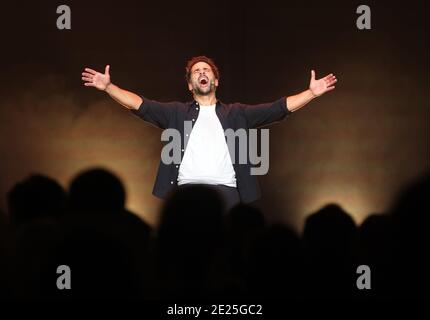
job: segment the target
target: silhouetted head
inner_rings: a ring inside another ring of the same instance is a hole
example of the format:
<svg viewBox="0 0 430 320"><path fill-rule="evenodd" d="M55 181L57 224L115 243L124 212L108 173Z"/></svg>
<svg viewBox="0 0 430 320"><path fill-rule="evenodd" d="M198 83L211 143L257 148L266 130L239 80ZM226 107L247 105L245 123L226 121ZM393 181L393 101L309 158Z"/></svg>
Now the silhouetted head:
<svg viewBox="0 0 430 320"><path fill-rule="evenodd" d="M162 211L160 226L158 231L158 235L161 241L167 240L171 244L177 243L194 242L197 246L199 241L203 244L213 243L213 241L218 241L223 227L222 223L223 205L222 199L216 190L206 186L194 184L183 186L175 191L166 202Z"/></svg>
<svg viewBox="0 0 430 320"><path fill-rule="evenodd" d="M367 248L374 250L384 245L388 245L388 243L392 241L391 235L392 229L391 217L387 215L377 214L372 214L367 217L359 227L360 239L362 245Z"/></svg>
<svg viewBox="0 0 430 320"><path fill-rule="evenodd" d="M400 221L407 224L413 224L418 228L422 227L427 228L430 218L429 214L430 210L430 172L419 177L404 187L399 193L392 207L391 211L396 221Z"/></svg>
<svg viewBox="0 0 430 320"><path fill-rule="evenodd" d="M201 298L207 297L213 290L213 262L218 260L214 257L223 243L223 227L222 223L223 207L222 199L216 190L207 186L197 185L185 185L179 187L166 201L162 213L157 236L156 255L158 279L162 296L172 298L182 298L186 297Z"/></svg>
<svg viewBox="0 0 430 320"><path fill-rule="evenodd" d="M85 171L74 178L70 186L69 195L71 209L75 211L99 213L117 213L123 211L125 203L125 190L122 183L119 178L107 170L98 168Z"/></svg>
<svg viewBox="0 0 430 320"><path fill-rule="evenodd" d="M35 174L18 183L8 192L7 199L10 218L13 224L18 225L37 219L57 218L61 217L64 212L66 199L66 193L59 183L48 177L39 174Z"/></svg>
<svg viewBox="0 0 430 320"><path fill-rule="evenodd" d="M414 298L418 297L422 298L428 296L428 289L430 284L428 251L429 235L428 231L430 219L430 173L423 174L404 187L399 193L391 209L394 233L394 240L395 246L393 251L395 256L394 261L397 270L402 270L402 273L408 276L396 278L396 295L403 297Z"/></svg>
<svg viewBox="0 0 430 320"><path fill-rule="evenodd" d="M341 207L336 204L328 204L306 219L303 236L306 247L322 255L327 254L338 254L342 255L348 253L348 251L352 250L357 240L357 229L353 220Z"/></svg>

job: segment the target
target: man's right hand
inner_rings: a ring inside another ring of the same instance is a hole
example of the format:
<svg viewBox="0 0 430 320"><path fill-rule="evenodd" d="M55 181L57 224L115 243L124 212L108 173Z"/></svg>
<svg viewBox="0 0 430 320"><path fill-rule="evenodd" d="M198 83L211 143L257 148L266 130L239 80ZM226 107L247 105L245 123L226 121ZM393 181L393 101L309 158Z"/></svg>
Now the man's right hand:
<svg viewBox="0 0 430 320"><path fill-rule="evenodd" d="M94 87L100 90L105 91L107 87L111 84L109 70L110 66L108 64L105 68L105 74L101 73L89 68L85 68L85 72L82 73L82 81L87 81L83 84L86 86Z"/></svg>

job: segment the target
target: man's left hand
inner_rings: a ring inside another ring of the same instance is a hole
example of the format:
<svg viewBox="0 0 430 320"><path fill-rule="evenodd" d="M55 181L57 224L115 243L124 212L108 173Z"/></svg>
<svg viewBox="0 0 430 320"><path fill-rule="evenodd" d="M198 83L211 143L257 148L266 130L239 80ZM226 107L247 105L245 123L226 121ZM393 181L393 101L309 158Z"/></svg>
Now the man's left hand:
<svg viewBox="0 0 430 320"><path fill-rule="evenodd" d="M311 78L309 88L314 96L316 97L320 96L325 93L334 89L336 89L334 85L337 81L336 77L332 74L330 74L320 79L316 80L315 77L315 71L311 69Z"/></svg>

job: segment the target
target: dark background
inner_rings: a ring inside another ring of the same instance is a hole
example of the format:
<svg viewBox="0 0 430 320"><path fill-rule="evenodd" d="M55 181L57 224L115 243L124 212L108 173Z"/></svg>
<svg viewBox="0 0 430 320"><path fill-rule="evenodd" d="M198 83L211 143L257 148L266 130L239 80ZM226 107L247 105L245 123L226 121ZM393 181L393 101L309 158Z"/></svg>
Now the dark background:
<svg viewBox="0 0 430 320"><path fill-rule="evenodd" d="M82 85L81 72L85 66L101 71L110 63L112 81L121 87L160 101L190 100L184 79L184 65L191 56L203 54L214 58L222 72L218 97L225 102L261 103L306 90L311 68L315 68L318 78L332 72L339 78L336 89L295 113L285 122L272 126L270 132L270 171L261 180L264 212L269 219L288 222L301 229L304 217L329 202L337 202L360 223L368 214L385 212L400 188L429 168L430 150L428 121L430 114L428 102L428 8L415 0L398 4L386 1L266 1L257 3L217 1L125 1L54 1L1 3L0 168L0 209L7 212L5 194L15 183L32 173L42 173L56 178L65 188L80 170L95 166L102 166L115 172L123 181L127 190L127 206L151 224L156 224L159 202L151 193L160 155L160 131L141 121L100 92ZM356 9L362 3L371 7L372 30L358 30ZM70 5L72 30L58 30L56 8L62 4Z"/></svg>

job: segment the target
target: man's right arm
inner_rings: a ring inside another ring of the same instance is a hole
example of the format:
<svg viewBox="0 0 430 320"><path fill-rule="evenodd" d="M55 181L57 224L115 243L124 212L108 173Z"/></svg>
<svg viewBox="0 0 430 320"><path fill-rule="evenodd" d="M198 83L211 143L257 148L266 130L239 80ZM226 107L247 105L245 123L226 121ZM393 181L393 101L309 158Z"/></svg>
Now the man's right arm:
<svg viewBox="0 0 430 320"><path fill-rule="evenodd" d="M84 85L94 87L109 94L109 96L126 108L133 110L137 110L143 102L143 99L138 95L126 90L120 88L112 83L111 82L109 70L111 66L107 65L105 68L105 74L101 73L89 68L85 68L85 72L82 73L82 80L85 81Z"/></svg>

